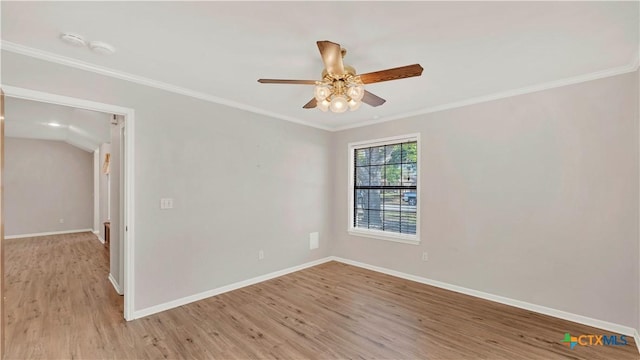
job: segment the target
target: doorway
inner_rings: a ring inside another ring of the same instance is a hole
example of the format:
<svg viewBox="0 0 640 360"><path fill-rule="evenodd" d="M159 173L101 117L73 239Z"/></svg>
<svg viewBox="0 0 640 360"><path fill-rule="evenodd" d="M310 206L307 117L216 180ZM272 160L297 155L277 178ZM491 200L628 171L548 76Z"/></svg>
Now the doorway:
<svg viewBox="0 0 640 360"><path fill-rule="evenodd" d="M133 174L134 164L134 144L133 140L135 115L133 109L107 104L26 89L7 86L3 86L4 95L7 97L40 102L118 115L122 117L123 123L119 130L122 139L120 146L122 152L121 177L122 181L121 198L119 209L120 218L119 237L121 244L120 258L123 264L124 319L128 321L134 319L134 248L133 244L134 234L134 178ZM4 134L1 134L3 142L4 144ZM0 255L4 258L4 252Z"/></svg>

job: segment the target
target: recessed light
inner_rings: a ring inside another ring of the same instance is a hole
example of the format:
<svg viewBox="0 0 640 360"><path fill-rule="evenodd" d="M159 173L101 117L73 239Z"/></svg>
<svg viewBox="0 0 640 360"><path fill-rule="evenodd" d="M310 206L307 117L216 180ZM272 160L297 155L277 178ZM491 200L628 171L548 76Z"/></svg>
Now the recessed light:
<svg viewBox="0 0 640 360"><path fill-rule="evenodd" d="M61 127L62 125L58 123L53 122L50 122L46 124L52 127Z"/></svg>
<svg viewBox="0 0 640 360"><path fill-rule="evenodd" d="M86 45L86 43L83 37L77 34L73 33L62 33L60 37L65 42L69 44L74 46L81 47Z"/></svg>
<svg viewBox="0 0 640 360"><path fill-rule="evenodd" d="M109 44L99 41L91 41L89 44L90 49L95 52L102 55L110 55L114 53L115 51L114 47Z"/></svg>

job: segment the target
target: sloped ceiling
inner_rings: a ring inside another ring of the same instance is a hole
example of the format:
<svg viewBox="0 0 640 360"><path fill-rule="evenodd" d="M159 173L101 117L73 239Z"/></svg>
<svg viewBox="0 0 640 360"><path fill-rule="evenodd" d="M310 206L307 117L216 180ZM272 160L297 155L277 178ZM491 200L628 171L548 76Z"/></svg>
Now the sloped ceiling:
<svg viewBox="0 0 640 360"><path fill-rule="evenodd" d="M2 2L2 45L5 50L82 66L140 82L155 81L157 85L201 98L327 129L338 129L432 110L529 88L543 88L548 84L568 83L637 69L639 34L639 2L267 2L260 2ZM366 89L388 100L378 108L363 106L358 111L341 114L323 113L316 109L306 110L301 108L312 96L312 87L303 85L266 85L255 82L259 78L319 79L323 66L315 43L318 39L339 42L348 52L344 61L363 73L420 62L425 69L422 77L372 84ZM115 46L117 53L101 57L85 48L75 48L61 42L59 36L62 31L76 32L91 40L105 41Z"/></svg>
<svg viewBox="0 0 640 360"><path fill-rule="evenodd" d="M111 115L98 112L75 108L7 97L5 101L5 135L9 137L48 140L63 141L86 151L91 152L98 148L100 144L110 142L110 121ZM57 127L50 126L49 123L55 123L61 125Z"/></svg>

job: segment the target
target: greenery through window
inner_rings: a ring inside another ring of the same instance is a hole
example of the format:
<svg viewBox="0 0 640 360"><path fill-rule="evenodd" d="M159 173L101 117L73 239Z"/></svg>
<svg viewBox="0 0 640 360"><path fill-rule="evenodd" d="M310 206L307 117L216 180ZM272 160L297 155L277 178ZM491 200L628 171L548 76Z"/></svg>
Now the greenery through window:
<svg viewBox="0 0 640 360"><path fill-rule="evenodd" d="M417 142L413 140L404 142L354 149L354 167L353 228L358 229L368 229L394 233L416 235L417 209L417 177L418 173L417 162Z"/></svg>

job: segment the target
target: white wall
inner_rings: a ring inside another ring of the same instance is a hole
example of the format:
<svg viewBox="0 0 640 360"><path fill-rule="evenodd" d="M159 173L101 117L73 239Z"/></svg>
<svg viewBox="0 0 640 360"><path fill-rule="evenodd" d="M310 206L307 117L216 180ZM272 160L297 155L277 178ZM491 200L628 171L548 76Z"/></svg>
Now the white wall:
<svg viewBox="0 0 640 360"><path fill-rule="evenodd" d="M614 77L340 132L334 137L335 233L332 251L334 255L436 280L632 327L637 327L639 299L638 250L639 203L638 78L636 72ZM422 243L418 246L352 236L347 233L348 216L347 201L347 143L417 132L421 134L421 157L420 166ZM420 260L423 250L430 254L427 263Z"/></svg>
<svg viewBox="0 0 640 360"><path fill-rule="evenodd" d="M5 236L86 229L91 230L93 225L93 154L60 141L10 138L5 138L5 147L4 198L5 214Z"/></svg>
<svg viewBox="0 0 640 360"><path fill-rule="evenodd" d="M330 133L323 131L71 68L7 52L2 52L2 79L4 84L134 108L136 112L135 147L135 200L136 204L135 273L136 288L134 308L138 310L242 280L328 256L326 241L330 232L331 192L330 166ZM308 232L320 231L320 249L309 251ZM174 198L174 210L159 210L159 199L165 197ZM265 260L258 261L258 252L261 248L265 253Z"/></svg>
<svg viewBox="0 0 640 360"><path fill-rule="evenodd" d="M111 124L111 143L110 150L111 154L110 163L110 190L109 194L110 198L110 273L117 282L122 289L124 283L124 262L123 249L121 235L121 218L120 214L121 198L121 151L120 126Z"/></svg>
<svg viewBox="0 0 640 360"><path fill-rule="evenodd" d="M94 201L93 216L93 232L99 234L100 228L100 216L99 218L100 210L100 158L99 149L95 149L93 153L93 197Z"/></svg>
<svg viewBox="0 0 640 360"><path fill-rule="evenodd" d="M101 238L105 240L105 235L104 222L108 221L109 218L108 213L108 194L108 176L103 171L104 164L105 160L105 155L111 152L111 147L110 143L104 143L100 145L99 152L99 198L100 196L99 205L99 229Z"/></svg>

